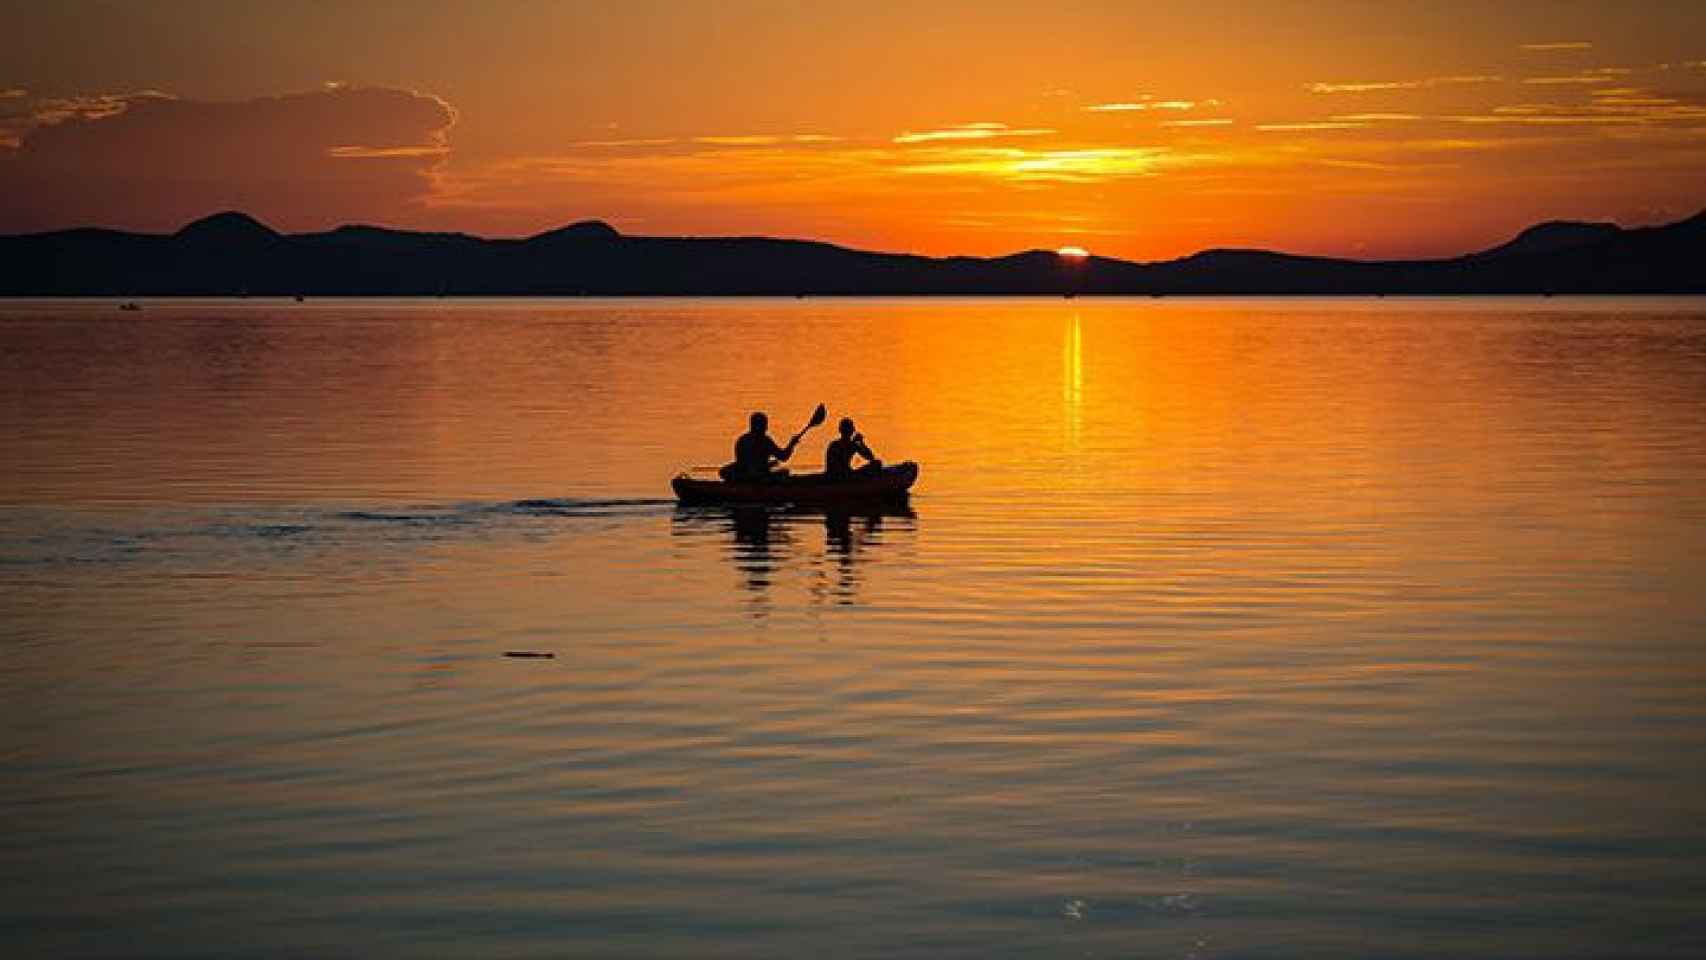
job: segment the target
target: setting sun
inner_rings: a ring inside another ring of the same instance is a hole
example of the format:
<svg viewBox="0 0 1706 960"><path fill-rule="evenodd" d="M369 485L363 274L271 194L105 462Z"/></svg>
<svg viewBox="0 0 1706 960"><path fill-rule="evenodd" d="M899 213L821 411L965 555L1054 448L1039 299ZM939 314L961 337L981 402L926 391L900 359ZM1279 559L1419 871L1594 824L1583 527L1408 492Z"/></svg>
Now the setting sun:
<svg viewBox="0 0 1706 960"><path fill-rule="evenodd" d="M1088 250L1079 246L1062 246L1056 252L1060 257L1072 260L1082 260L1087 258L1089 254Z"/></svg>

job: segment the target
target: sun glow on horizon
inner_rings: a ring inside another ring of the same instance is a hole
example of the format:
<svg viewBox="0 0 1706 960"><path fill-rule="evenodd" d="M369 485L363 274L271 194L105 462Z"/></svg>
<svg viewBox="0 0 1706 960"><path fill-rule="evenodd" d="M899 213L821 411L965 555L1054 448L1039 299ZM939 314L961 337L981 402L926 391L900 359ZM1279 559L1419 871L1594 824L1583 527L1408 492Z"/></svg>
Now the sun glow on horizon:
<svg viewBox="0 0 1706 960"><path fill-rule="evenodd" d="M1089 251L1085 248L1081 246L1063 246L1056 250L1057 255L1065 259L1070 260L1081 261L1089 257Z"/></svg>

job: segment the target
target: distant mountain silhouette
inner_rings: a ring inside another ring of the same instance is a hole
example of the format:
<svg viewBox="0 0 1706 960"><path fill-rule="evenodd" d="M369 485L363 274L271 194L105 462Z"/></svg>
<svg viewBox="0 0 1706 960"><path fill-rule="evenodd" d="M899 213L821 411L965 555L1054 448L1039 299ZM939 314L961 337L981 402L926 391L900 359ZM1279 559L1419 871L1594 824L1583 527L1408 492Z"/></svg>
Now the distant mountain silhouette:
<svg viewBox="0 0 1706 960"><path fill-rule="evenodd" d="M1523 231L1511 241L1472 256L1478 258L1489 258L1519 255L1547 253L1609 240L1622 233L1622 229L1611 223L1589 223L1570 221L1552 221L1533 226Z"/></svg>
<svg viewBox="0 0 1706 960"><path fill-rule="evenodd" d="M182 243L209 246L227 246L252 249L272 244L282 239L281 235L247 214L229 211L216 214L194 221L180 229L172 238Z"/></svg>
<svg viewBox="0 0 1706 960"><path fill-rule="evenodd" d="M193 222L171 236L88 228L0 237L0 295L598 295L1217 294L1389 294L1706 293L1706 212L1670 225L1626 230L1611 224L1558 222L1535 225L1501 246L1455 258L1411 261L1360 261L1249 250L1211 250L1170 261L1141 263L1098 257L1072 262L1045 250L998 257L932 257L859 251L820 242L751 237L683 238L626 236L600 221L585 221L523 239L487 239L459 233L419 233L355 224L320 233L280 234L245 214L227 211Z"/></svg>

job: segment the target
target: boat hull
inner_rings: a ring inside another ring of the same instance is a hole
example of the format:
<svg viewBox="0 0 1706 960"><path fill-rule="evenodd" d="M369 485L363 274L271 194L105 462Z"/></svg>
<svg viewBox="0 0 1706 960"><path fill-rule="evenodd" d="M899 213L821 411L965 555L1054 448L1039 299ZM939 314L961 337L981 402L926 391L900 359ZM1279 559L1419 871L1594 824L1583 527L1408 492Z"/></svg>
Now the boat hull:
<svg viewBox="0 0 1706 960"><path fill-rule="evenodd" d="M833 504L856 503L905 497L918 478L918 464L909 461L866 474L858 474L842 480L830 480L823 474L789 475L757 481L723 481L680 476L671 481L675 494L683 504L726 504L749 503L776 504Z"/></svg>

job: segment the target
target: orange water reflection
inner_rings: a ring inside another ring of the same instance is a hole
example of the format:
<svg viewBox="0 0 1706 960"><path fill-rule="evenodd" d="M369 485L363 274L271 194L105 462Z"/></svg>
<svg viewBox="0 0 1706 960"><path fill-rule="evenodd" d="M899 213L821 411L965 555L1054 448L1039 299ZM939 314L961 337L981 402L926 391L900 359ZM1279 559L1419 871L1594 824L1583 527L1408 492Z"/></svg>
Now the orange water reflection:
<svg viewBox="0 0 1706 960"><path fill-rule="evenodd" d="M0 851L17 910L75 928L79 903L112 904L106 924L208 930L206 915L244 917L256 892L318 943L358 923L408 926L481 888L476 914L536 932L539 956L632 945L635 916L660 916L659 952L797 953L831 940L877 956L932 942L1050 954L1067 942L1090 952L1178 954L1207 939L1229 950L1397 942L1422 927L1460 954L1500 955L1485 931L1519 901L1550 953L1615 953L1632 915L1673 933L1695 923L1705 619L1695 560L1706 547L1706 336L1697 307L1655 302L1117 302L1078 300L152 305L135 324L27 304L0 307L0 585L9 658L0 676L0 748L37 832ZM691 511L664 500L675 469L720 461L754 407L789 434L818 401L857 419L879 456L924 464L911 515ZM328 878L372 893L323 925ZM161 890L195 890L188 901L138 895L138 862ZM555 660L506 660L502 650L550 650ZM1580 910L1579 882L1605 909Z"/></svg>
<svg viewBox="0 0 1706 960"><path fill-rule="evenodd" d="M768 609L770 589L779 571L804 563L810 569L808 596L813 604L851 605L857 602L863 577L861 566L883 551L886 539L909 535L916 529L917 515L908 502L881 502L847 508L817 509L798 507L679 507L672 517L672 534L687 541L702 540L708 535L717 538L716 548L739 575L741 583L751 594L751 615L761 619Z"/></svg>

